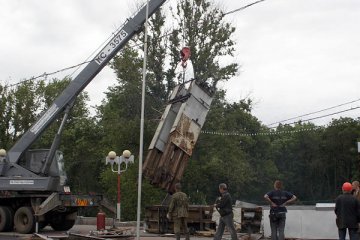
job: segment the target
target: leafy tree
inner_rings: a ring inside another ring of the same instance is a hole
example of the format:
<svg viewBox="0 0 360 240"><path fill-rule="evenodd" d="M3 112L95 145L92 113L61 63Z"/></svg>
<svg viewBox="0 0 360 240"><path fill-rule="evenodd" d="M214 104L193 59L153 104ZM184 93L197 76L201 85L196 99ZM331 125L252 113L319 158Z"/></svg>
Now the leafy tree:
<svg viewBox="0 0 360 240"><path fill-rule="evenodd" d="M359 176L359 167L358 154L356 148L356 143L360 133L360 127L358 121L348 118L341 118L337 120L333 120L323 133L322 151L323 157L323 166L326 170L326 179L327 187L326 191L334 197L338 194L344 181L351 181Z"/></svg>
<svg viewBox="0 0 360 240"><path fill-rule="evenodd" d="M37 98L35 90L38 85L33 81L26 81L19 84L11 87L7 85L3 86L0 86L1 99L0 108L2 117L0 121L1 121L1 132L2 137L1 141L4 148L10 148L12 145L18 138L22 134L27 130L32 122L34 122L37 116L36 111L38 105Z"/></svg>
<svg viewBox="0 0 360 240"><path fill-rule="evenodd" d="M67 169L71 185L74 191L82 191L87 192L98 188L98 177L99 159L102 159L97 152L98 145L96 140L100 135L100 130L93 118L88 118L89 114L86 104L88 97L86 93L79 94L79 96L66 123L66 126L62 138L62 142L60 148L64 153L65 157L65 165ZM0 127L2 133L1 142L2 147L9 149L22 134L33 124L43 111L45 111L55 99L69 83L71 79L66 78L61 80L55 79L48 83L44 80L34 81L25 81L12 88L1 86L0 90L2 91L1 108L2 115ZM30 148L49 148L58 129L61 119L61 115L59 119L54 122ZM83 169L82 174L78 174L78 169Z"/></svg>
<svg viewBox="0 0 360 240"><path fill-rule="evenodd" d="M12 142L11 129L10 130L12 115L13 114L12 107L13 97L9 88L7 85L2 86L1 84L0 86L0 96L1 94L0 104L0 148L8 149L11 145Z"/></svg>
<svg viewBox="0 0 360 240"><path fill-rule="evenodd" d="M260 131L261 126L257 119L250 114L252 104L250 100L242 100L237 103L227 103L224 99L224 92L219 91L215 99L209 113L204 129L208 132L216 134L201 134L198 143L186 172L184 180L189 187L189 192L195 192L203 198L197 199L193 199L194 203L212 203L218 194L217 187L219 183L224 182L228 184L235 198L240 199L249 199L256 197L258 190L257 186L259 181L257 177L257 169L263 166L262 162L259 163L258 158L264 158L265 151L257 148L258 144L263 143L265 148L269 144L261 138L257 139L245 135L243 131L256 133Z"/></svg>
<svg viewBox="0 0 360 240"><path fill-rule="evenodd" d="M294 127L287 125L281 125L276 129L280 134L276 135L271 143L271 157L279 170L279 174L273 178L271 182L269 182L269 187L272 186L275 179L283 180L287 189L293 192L302 200L313 201L320 198L318 187L312 182L318 170L313 168L315 160L319 158L320 154L319 150L320 148L320 135L318 131L303 131L308 129L312 130L316 127L312 124L307 124L297 123Z"/></svg>
<svg viewBox="0 0 360 240"><path fill-rule="evenodd" d="M221 67L220 61L226 56L233 56L235 49L235 43L231 38L236 29L230 23L225 21L222 11L214 6L212 2L207 0L186 0L178 2L175 12L172 12L172 17L177 24L174 28L169 38L170 44L170 52L171 62L173 67L169 69L167 77L174 78L174 70L178 61L179 49L184 45L190 47L192 53L191 58L194 66L195 78L208 81L215 87L219 81L225 81L231 78L238 71L238 63L232 63Z"/></svg>

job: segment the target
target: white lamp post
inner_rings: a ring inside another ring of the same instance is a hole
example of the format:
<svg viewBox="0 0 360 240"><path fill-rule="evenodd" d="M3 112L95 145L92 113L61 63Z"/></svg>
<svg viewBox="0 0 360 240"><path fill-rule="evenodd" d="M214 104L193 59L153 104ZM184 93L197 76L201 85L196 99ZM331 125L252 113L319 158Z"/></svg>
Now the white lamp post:
<svg viewBox="0 0 360 240"><path fill-rule="evenodd" d="M121 180L120 175L121 177L121 173L126 171L129 163L134 163L134 157L129 150L124 150L121 156L117 156L115 151L111 151L109 152L107 157L106 158L106 164L110 163L112 172L114 172L118 174L117 188L117 219L120 223L121 209L121 187L120 189ZM116 170L115 171L113 167L114 163L118 164L118 169ZM123 162L125 165L125 169L121 170L121 166Z"/></svg>

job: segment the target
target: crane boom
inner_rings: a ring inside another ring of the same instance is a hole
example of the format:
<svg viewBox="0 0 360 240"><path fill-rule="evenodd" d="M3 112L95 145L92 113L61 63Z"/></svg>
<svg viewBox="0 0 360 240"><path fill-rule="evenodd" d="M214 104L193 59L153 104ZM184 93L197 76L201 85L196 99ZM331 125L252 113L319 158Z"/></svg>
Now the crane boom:
<svg viewBox="0 0 360 240"><path fill-rule="evenodd" d="M17 163L22 155L60 114L65 110L66 106L72 103L81 92L92 80L106 65L124 46L131 38L135 34L139 31L146 20L146 4L140 10L133 18L129 19L124 25L107 44L89 63L74 79L66 88L55 100L51 106L43 114L22 136L8 152L8 158L11 163ZM166 0L149 0L149 5L148 12L150 16L159 9Z"/></svg>

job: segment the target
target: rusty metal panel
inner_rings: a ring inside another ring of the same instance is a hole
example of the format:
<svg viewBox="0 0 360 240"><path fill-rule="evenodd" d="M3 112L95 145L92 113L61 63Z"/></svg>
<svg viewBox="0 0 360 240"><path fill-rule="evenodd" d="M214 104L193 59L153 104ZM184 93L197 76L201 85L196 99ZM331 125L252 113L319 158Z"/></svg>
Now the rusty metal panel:
<svg viewBox="0 0 360 240"><path fill-rule="evenodd" d="M213 95L213 91L210 91L206 84L192 81L188 90L182 85L178 85L174 90L171 96L149 147L149 151L143 165L143 175L150 180L151 183L172 192L175 184L180 181L182 177L189 158L192 154L194 148L211 105Z"/></svg>
<svg viewBox="0 0 360 240"><path fill-rule="evenodd" d="M171 134L171 142L172 142L190 156L192 155L192 152L199 135L201 130L202 129L184 114L182 114L180 118L180 120L176 126L175 130Z"/></svg>

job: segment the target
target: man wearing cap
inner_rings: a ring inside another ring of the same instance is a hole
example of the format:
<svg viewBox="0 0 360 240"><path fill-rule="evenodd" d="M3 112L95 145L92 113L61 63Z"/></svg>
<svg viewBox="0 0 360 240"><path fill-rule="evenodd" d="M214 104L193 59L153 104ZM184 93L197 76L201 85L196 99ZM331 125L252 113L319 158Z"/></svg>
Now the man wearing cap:
<svg viewBox="0 0 360 240"><path fill-rule="evenodd" d="M343 194L338 196L335 201L335 205L336 223L338 228L339 240L345 240L346 236L346 231L348 228L349 236L350 240L358 240L359 238L357 231L358 231L358 223L360 216L360 204L358 200L351 194L352 188L352 184L348 182L345 182L342 187Z"/></svg>

